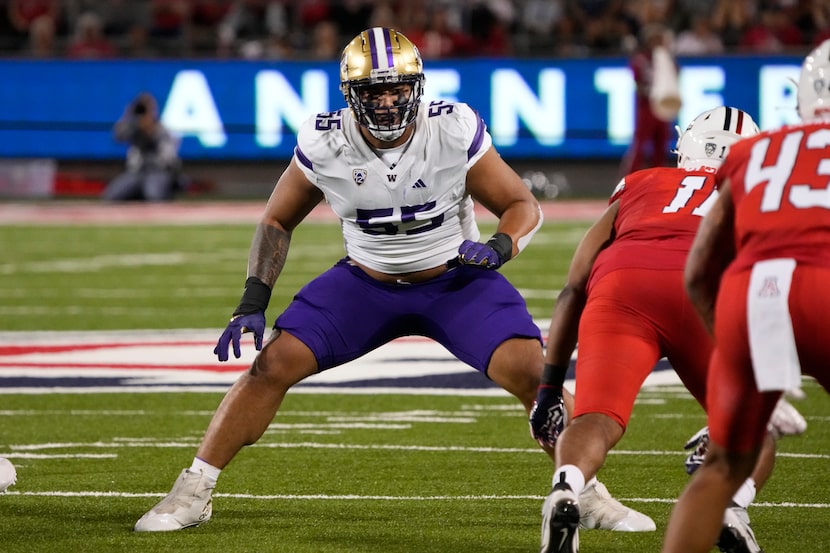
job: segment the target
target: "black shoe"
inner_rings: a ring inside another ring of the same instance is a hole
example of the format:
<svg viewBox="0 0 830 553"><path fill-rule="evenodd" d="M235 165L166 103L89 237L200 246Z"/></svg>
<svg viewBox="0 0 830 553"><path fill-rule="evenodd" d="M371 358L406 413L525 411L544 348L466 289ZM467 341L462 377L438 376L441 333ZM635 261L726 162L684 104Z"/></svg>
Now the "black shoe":
<svg viewBox="0 0 830 553"><path fill-rule="evenodd" d="M764 553L758 544L749 523L749 519L746 509L734 505L727 509L725 513L723 527L718 540L717 546L722 553Z"/></svg>
<svg viewBox="0 0 830 553"><path fill-rule="evenodd" d="M579 547L579 541L578 530L580 518L579 507L577 497L569 486L562 481L555 485L543 504L542 511L543 516L542 533L540 553L578 553Z"/></svg>

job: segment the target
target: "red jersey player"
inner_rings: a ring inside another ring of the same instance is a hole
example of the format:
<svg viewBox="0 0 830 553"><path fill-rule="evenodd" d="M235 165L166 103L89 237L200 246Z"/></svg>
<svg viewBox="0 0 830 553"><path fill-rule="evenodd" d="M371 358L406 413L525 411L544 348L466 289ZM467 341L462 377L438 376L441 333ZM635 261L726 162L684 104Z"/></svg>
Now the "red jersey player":
<svg viewBox="0 0 830 553"><path fill-rule="evenodd" d="M830 253L827 246L830 241L830 95L830 41L825 41L804 59L798 85L798 111L803 123L768 132L735 145L717 176L722 194L702 223L686 264L686 285L694 305L717 340L707 384L710 443L706 459L687 486L674 509L666 533L663 553L708 552L717 535L719 517L759 456L768 420L783 391L799 384L802 373L814 376L826 390L830 390L830 343L826 338L826 314L830 308Z"/></svg>
<svg viewBox="0 0 830 553"><path fill-rule="evenodd" d="M554 307L547 344L545 376L537 398L537 407L530 416L535 438L544 440L551 397L557 398L578 337L579 349L576 365L576 389L573 419L558 438L553 490L543 505L542 552L575 553L578 549L579 520L586 517L579 496L584 487L589 486L611 450L624 434L638 391L660 357L666 357L694 397L705 406L707 367L713 345L709 333L693 308L684 289L683 268L700 221L717 197L714 174L731 146L744 137L755 135L759 130L750 116L737 108L719 107L697 116L677 142L678 168L653 168L632 173L621 180L611 196L608 208L582 239L571 262L567 282ZM738 506L728 523L740 527L742 539L757 548L744 510L754 496L755 483L750 479ZM774 442L769 439L769 454L754 476L760 486L772 470Z"/></svg>

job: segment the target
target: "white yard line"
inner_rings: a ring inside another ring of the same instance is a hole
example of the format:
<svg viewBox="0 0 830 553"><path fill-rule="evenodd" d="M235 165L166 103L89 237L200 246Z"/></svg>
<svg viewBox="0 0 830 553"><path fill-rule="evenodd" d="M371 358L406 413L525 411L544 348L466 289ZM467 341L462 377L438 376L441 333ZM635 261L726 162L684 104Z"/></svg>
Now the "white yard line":
<svg viewBox="0 0 830 553"><path fill-rule="evenodd" d="M268 501L404 501L408 502L457 501L541 501L545 496L533 495L463 495L407 496L346 494L340 495L318 494L249 494L215 493L212 497L234 499ZM103 498L151 498L164 497L166 492L154 493L83 491L8 491L5 495L24 497L80 497ZM830 508L830 503L759 502L751 504L753 508L799 508L822 509ZM676 498L621 497L617 499L625 503L653 503L672 504L676 502Z"/></svg>

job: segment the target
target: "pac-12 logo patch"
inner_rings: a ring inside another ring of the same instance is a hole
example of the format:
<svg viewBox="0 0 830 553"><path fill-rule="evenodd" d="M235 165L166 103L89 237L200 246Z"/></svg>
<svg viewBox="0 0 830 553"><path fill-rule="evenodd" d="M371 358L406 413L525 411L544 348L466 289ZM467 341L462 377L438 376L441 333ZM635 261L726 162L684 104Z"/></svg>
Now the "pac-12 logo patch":
<svg viewBox="0 0 830 553"><path fill-rule="evenodd" d="M367 169L357 168L359 169L353 169L353 178L354 182L358 185L362 185L365 181L367 177Z"/></svg>
<svg viewBox="0 0 830 553"><path fill-rule="evenodd" d="M717 147L715 143L707 142L704 146L705 155L708 157L712 157L715 153Z"/></svg>

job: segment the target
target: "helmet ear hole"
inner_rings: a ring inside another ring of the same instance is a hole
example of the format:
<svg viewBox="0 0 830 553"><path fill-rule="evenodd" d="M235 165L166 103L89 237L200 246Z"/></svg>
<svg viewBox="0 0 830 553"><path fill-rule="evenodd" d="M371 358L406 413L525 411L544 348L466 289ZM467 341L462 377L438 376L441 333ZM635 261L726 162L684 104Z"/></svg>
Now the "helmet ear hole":
<svg viewBox="0 0 830 553"><path fill-rule="evenodd" d="M390 28L375 27L363 31L345 47L341 56L340 68L341 92L359 124L380 140L391 141L401 136L408 126L414 122L419 107L424 85L423 62L417 47L402 34ZM402 94L401 84L411 86L408 97L394 102L392 106L382 106L363 97L361 91L370 86L381 86L391 94Z"/></svg>
<svg viewBox="0 0 830 553"><path fill-rule="evenodd" d="M724 160L732 144L744 138L758 134L759 129L749 114L736 108L723 106L702 113L693 120L679 137L675 151L678 156L678 167L689 169L698 169L702 167L718 168Z"/></svg>

